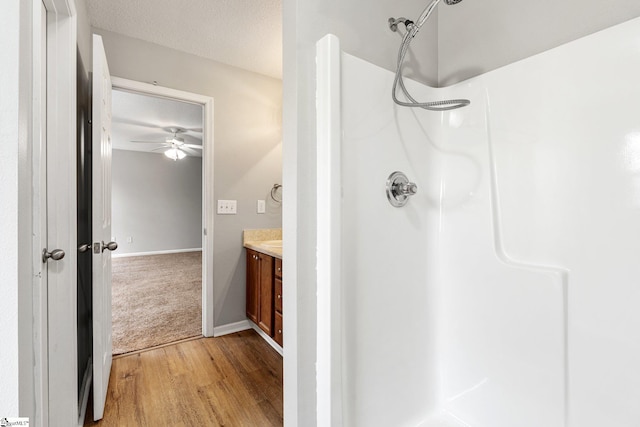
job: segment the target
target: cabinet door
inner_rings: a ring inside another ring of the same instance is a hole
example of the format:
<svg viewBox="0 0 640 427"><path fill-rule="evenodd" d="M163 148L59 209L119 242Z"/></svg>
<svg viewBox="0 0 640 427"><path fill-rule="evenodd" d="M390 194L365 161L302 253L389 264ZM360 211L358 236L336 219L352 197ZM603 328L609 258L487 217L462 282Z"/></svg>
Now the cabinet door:
<svg viewBox="0 0 640 427"><path fill-rule="evenodd" d="M259 302L258 307L258 326L269 335L273 337L273 304L274 288L273 284L274 264L274 258L270 256L258 253L259 260L260 278Z"/></svg>
<svg viewBox="0 0 640 427"><path fill-rule="evenodd" d="M274 305L276 311L282 313L282 280L276 277L275 282L275 301Z"/></svg>
<svg viewBox="0 0 640 427"><path fill-rule="evenodd" d="M259 280L260 273L259 266L259 257L257 252L247 249L246 254L246 316L252 321L257 324L258 322Z"/></svg>
<svg viewBox="0 0 640 427"><path fill-rule="evenodd" d="M283 318L281 313L277 312L275 314L274 336L274 340L281 346L283 346L283 323L282 325Z"/></svg>

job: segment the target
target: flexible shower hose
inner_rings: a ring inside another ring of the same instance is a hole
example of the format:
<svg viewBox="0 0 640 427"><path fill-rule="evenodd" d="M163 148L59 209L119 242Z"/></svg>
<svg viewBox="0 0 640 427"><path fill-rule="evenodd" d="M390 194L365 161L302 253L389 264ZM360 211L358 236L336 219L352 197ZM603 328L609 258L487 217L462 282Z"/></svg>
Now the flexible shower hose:
<svg viewBox="0 0 640 427"><path fill-rule="evenodd" d="M392 90L392 97L394 102L399 105L409 107L417 107L432 111L444 111L456 109L469 105L471 101L464 99L457 99L427 102L420 102L411 96L406 88L403 80L402 71L405 56L411 42L418 32L421 26L425 23L440 0L434 0L425 8L416 24L409 21L405 21L406 29L398 54L397 68ZM396 94L398 85L408 101L402 101L397 98Z"/></svg>

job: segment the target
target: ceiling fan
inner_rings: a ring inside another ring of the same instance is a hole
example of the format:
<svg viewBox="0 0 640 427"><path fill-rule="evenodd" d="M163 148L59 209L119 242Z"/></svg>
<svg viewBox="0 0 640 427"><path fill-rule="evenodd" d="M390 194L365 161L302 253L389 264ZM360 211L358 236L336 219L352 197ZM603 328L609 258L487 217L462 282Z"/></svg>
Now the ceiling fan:
<svg viewBox="0 0 640 427"><path fill-rule="evenodd" d="M156 141L130 141L134 143L146 143L161 144L161 146L153 149L150 151L156 151L165 150L164 155L175 161L182 159L188 154L197 155L197 150L201 150L204 148L200 145L185 143L185 139L177 135L187 131L183 128L175 127L166 129L174 135L171 137L167 137L164 142Z"/></svg>

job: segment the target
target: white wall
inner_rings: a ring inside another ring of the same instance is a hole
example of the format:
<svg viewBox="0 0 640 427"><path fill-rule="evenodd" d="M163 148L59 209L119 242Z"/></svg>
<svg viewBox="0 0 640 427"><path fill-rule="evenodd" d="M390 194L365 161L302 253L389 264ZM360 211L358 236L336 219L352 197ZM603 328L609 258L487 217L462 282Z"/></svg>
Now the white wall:
<svg viewBox="0 0 640 427"><path fill-rule="evenodd" d="M174 161L161 154L118 150L113 150L112 209L112 236L116 238L119 246L116 255L133 253L202 248L202 158L189 156L181 160ZM131 244L127 240L128 236L133 238Z"/></svg>
<svg viewBox="0 0 640 427"><path fill-rule="evenodd" d="M0 341L4 349L0 353L0 412L5 416L17 416L19 411L18 399L19 393L19 381L18 370L19 364L18 341L18 227L18 176L19 154L18 134L19 128L18 116L20 63L19 52L20 20L20 0L8 0L0 4L0 47L3 53L5 63L0 69L0 140L4 142L0 146L0 201L0 253L2 257L0 264L0 275L2 282L0 289L0 301L2 301L2 321L0 329Z"/></svg>
<svg viewBox="0 0 640 427"><path fill-rule="evenodd" d="M242 230L246 228L279 228L282 224L280 207L267 203L267 214L256 214L256 200L267 199L273 184L281 182L282 176L281 129L282 85L281 81L139 40L96 29L103 39L111 73L115 76L143 82L157 82L161 86L214 97L214 199L236 199L238 203L238 215L216 215L214 234L214 275L215 327L245 319L245 262L242 244Z"/></svg>
<svg viewBox="0 0 640 427"><path fill-rule="evenodd" d="M449 85L544 51L640 15L640 3L636 0L619 0L612 2L573 0L506 1L496 0L470 1L468 0L451 7L439 6L440 12L438 26L438 79L441 86Z"/></svg>

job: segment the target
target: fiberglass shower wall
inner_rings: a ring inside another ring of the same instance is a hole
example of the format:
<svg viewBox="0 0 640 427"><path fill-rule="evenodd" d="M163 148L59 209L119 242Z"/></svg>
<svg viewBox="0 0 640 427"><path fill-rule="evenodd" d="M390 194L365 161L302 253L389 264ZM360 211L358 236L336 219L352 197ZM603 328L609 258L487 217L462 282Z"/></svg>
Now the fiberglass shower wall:
<svg viewBox="0 0 640 427"><path fill-rule="evenodd" d="M340 280L332 282L329 302L338 313L339 324L331 330L333 383L342 392L333 413L345 426L598 427L604 426L629 427L640 425L640 333L640 141L640 19L636 19L450 87L437 90L413 83L410 88L420 101L467 97L473 103L468 108L442 113L393 106L390 96L393 73L341 52L335 40L323 39L319 60L340 63L328 85L319 84L318 96L339 112L339 130L330 141L339 154L318 166L320 178L325 171L340 170L340 180L329 193L340 210L338 249ZM404 208L393 208L386 199L385 180L394 170L404 171L418 186L418 192Z"/></svg>

